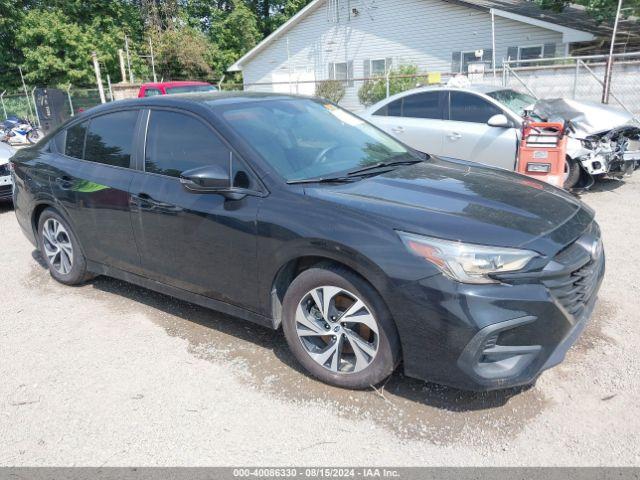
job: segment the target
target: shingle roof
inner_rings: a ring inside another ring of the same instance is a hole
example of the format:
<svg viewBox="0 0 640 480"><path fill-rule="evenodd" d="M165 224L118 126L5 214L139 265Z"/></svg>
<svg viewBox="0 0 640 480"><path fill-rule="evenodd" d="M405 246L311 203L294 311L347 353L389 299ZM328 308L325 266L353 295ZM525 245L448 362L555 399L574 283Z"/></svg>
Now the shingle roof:
<svg viewBox="0 0 640 480"><path fill-rule="evenodd" d="M556 12L542 8L533 1L529 0L443 0L465 6L484 10L495 9L544 21L577 30L585 31L599 37L608 37L612 35L613 22L598 23L582 6L573 4L569 5L561 12ZM621 36L629 34L640 37L640 25L636 19L627 19L620 22L618 32Z"/></svg>

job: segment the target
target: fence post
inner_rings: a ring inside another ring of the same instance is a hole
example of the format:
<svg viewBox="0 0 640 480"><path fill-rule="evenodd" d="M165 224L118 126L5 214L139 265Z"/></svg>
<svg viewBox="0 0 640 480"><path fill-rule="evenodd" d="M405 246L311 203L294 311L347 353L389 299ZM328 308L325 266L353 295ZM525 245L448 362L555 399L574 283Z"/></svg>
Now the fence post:
<svg viewBox="0 0 640 480"><path fill-rule="evenodd" d="M34 114L32 108L31 103L26 85L21 67L18 67L22 82L23 88L25 93L25 97L27 101L29 112L32 118L33 118Z"/></svg>
<svg viewBox="0 0 640 480"><path fill-rule="evenodd" d="M577 88L579 73L581 59L576 59L576 67L574 75L573 90L572 98L576 100L577 92Z"/></svg>
<svg viewBox="0 0 640 480"><path fill-rule="evenodd" d="M34 94L36 87L34 87L31 92L31 94L33 101L35 112L36 117L37 121L39 127L42 128L41 122L39 116L36 100L35 102L35 96Z"/></svg>
<svg viewBox="0 0 640 480"><path fill-rule="evenodd" d="M389 70L386 75L386 98L389 98L390 96L390 80L391 70Z"/></svg>
<svg viewBox="0 0 640 480"><path fill-rule="evenodd" d="M7 113L4 102L3 97L5 95L6 91L5 89L0 95L0 103L2 104L2 108L4 113L5 120L8 118Z"/></svg>
<svg viewBox="0 0 640 480"><path fill-rule="evenodd" d="M67 95L70 108L70 116L73 117L74 115L74 111L70 90L72 86L73 85L69 84L66 90Z"/></svg>
<svg viewBox="0 0 640 480"><path fill-rule="evenodd" d="M106 103L106 98L105 98L103 86L101 78L100 68L96 52L92 52L91 57L92 55L93 64L95 73L96 81L98 88L100 99L102 104Z"/></svg>

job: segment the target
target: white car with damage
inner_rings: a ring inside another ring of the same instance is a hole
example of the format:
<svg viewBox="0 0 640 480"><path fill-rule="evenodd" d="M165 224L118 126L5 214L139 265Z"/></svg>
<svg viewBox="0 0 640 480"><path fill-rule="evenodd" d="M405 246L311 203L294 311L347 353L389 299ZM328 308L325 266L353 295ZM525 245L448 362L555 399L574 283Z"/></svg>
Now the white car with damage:
<svg viewBox="0 0 640 480"><path fill-rule="evenodd" d="M518 157L518 147L522 134L522 126L525 116L529 115L535 120L566 122L568 129L567 154L565 168L565 188L573 188L581 182L589 185L592 178L601 176L620 177L631 174L640 161L640 126L631 114L612 106L566 99L539 100L529 95L507 88L482 85L476 85L465 88L445 87L422 87L395 95L368 108L362 116L369 121L414 148L423 152L486 164L516 171Z"/></svg>
<svg viewBox="0 0 640 480"><path fill-rule="evenodd" d="M9 166L9 160L15 152L15 149L3 143L0 143L0 201L8 200L12 200L12 193L13 185L11 173Z"/></svg>

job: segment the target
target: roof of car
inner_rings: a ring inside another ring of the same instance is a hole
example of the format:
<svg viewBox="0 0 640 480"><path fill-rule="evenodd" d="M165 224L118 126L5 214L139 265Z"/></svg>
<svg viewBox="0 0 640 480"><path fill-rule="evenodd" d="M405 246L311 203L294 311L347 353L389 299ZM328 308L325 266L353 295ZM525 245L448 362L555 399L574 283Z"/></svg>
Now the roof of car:
<svg viewBox="0 0 640 480"><path fill-rule="evenodd" d="M279 99L291 99L310 98L286 94L259 92L237 92L205 92L187 93L168 95L161 95L149 97L125 99L106 103L89 109L77 116L77 118L93 115L102 111L107 111L143 105L152 106L160 106L175 107L192 105L196 104L211 107L221 105L251 102L260 100Z"/></svg>
<svg viewBox="0 0 640 480"><path fill-rule="evenodd" d="M164 88L168 87L187 86L202 86L211 85L210 83L199 81L168 81L164 82L153 82L145 83L140 86L144 87L159 88L164 87Z"/></svg>

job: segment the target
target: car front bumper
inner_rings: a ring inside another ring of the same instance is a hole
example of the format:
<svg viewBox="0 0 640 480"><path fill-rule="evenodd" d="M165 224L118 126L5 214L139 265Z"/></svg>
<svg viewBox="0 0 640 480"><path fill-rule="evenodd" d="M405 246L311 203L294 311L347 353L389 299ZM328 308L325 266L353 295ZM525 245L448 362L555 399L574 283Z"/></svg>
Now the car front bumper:
<svg viewBox="0 0 640 480"><path fill-rule="evenodd" d="M389 303L397 323L403 350L404 369L406 375L467 390L494 390L533 383L542 372L562 362L566 353L584 330L595 306L597 294L604 275L605 263L604 253L594 258L577 246L531 278L517 278L508 284L470 285L461 284L441 275L396 287Z"/></svg>
<svg viewBox="0 0 640 480"><path fill-rule="evenodd" d="M12 180L10 175L6 176L0 176L0 200L8 199L12 199L12 190L13 185Z"/></svg>

